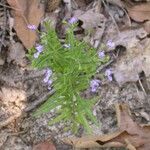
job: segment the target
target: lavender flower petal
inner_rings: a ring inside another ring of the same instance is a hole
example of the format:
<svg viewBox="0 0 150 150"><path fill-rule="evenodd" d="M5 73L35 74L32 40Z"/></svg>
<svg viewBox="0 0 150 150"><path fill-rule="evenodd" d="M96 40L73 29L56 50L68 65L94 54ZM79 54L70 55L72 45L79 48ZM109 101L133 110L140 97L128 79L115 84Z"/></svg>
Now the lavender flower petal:
<svg viewBox="0 0 150 150"><path fill-rule="evenodd" d="M52 69L51 71L48 67L48 69L46 69L45 75L49 77L52 75Z"/></svg>
<svg viewBox="0 0 150 150"><path fill-rule="evenodd" d="M27 24L27 28L33 31L37 30L37 26L29 24L28 26Z"/></svg>
<svg viewBox="0 0 150 150"><path fill-rule="evenodd" d="M112 40L108 40L106 45L110 48L115 48L115 44Z"/></svg>
<svg viewBox="0 0 150 150"><path fill-rule="evenodd" d="M70 18L68 22L71 24L77 23L78 19L74 17L73 17L71 18Z"/></svg>
<svg viewBox="0 0 150 150"><path fill-rule="evenodd" d="M112 76L107 76L109 81L112 81L112 79L113 81Z"/></svg>
<svg viewBox="0 0 150 150"><path fill-rule="evenodd" d="M51 90L52 89L49 85L48 88L48 90Z"/></svg>
<svg viewBox="0 0 150 150"><path fill-rule="evenodd" d="M38 58L40 53L38 52L37 51L34 55L34 58Z"/></svg>
<svg viewBox="0 0 150 150"><path fill-rule="evenodd" d="M43 46L39 44L37 44L35 48L36 48L36 49L40 54L43 50Z"/></svg>
<svg viewBox="0 0 150 150"><path fill-rule="evenodd" d="M52 80L48 80L47 84L50 86L52 84Z"/></svg>
<svg viewBox="0 0 150 150"><path fill-rule="evenodd" d="M49 80L49 79L52 74L52 70L48 68L45 70L45 77L43 81L44 81L44 83L50 84L51 80Z"/></svg>
<svg viewBox="0 0 150 150"><path fill-rule="evenodd" d="M112 69L106 69L105 73L105 77L106 75L108 79L110 81L112 81L112 73L113 75Z"/></svg>
<svg viewBox="0 0 150 150"><path fill-rule="evenodd" d="M92 80L91 80L90 84L91 92L93 92L93 93L97 91L98 87L99 87L101 82L99 81L101 80L94 79Z"/></svg>
<svg viewBox="0 0 150 150"><path fill-rule="evenodd" d="M105 52L103 51L99 51L98 54L99 58L101 59L105 57Z"/></svg>
<svg viewBox="0 0 150 150"><path fill-rule="evenodd" d="M43 83L47 83L49 79L49 78L50 77L46 76L43 81L45 82Z"/></svg>

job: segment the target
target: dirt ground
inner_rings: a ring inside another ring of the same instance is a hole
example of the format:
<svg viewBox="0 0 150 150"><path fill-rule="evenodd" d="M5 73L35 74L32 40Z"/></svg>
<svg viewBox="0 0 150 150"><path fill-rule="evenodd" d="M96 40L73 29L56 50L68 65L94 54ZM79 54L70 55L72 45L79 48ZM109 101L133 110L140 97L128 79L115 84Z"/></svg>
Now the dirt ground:
<svg viewBox="0 0 150 150"><path fill-rule="evenodd" d="M110 56L110 61L99 69L98 73L94 76L98 77L104 74L105 68L112 68L113 72L113 82L109 82L104 76L101 86L96 94L92 94L89 90L85 91L84 96L87 97L98 96L98 101L93 109L99 123L99 126L91 125L94 134L99 135L111 133L117 130L117 119L115 109L115 104L120 103L124 103L129 105L132 114L133 120L139 124L150 124L150 53L150 33L135 21L129 19L130 16L117 4L110 0L106 1L112 5L107 6L98 4L99 1L93 1L89 0L81 1L76 0L77 7L73 2L71 7L69 1L64 0L64 4L60 4L55 0L54 4L50 3L47 5L45 17L41 19L41 25L43 20L52 18L60 39L64 37L64 28L61 24L62 19L67 19L74 15L84 24L78 28L77 37L86 40L93 46L98 49L98 45L103 42L105 45L110 38L115 44L115 48L106 49L105 53ZM72 147L62 142L62 139L66 137L73 137L74 135L69 131L65 132L64 129L65 125L63 122L50 126L47 125L50 119L55 116L55 112L52 111L37 118L32 117L33 112L53 92L49 92L42 81L44 73L44 71L34 70L30 67L30 61L26 58L27 50L14 29L10 30L11 7L6 7L7 3L5 0L0 0L0 10L2 14L0 19L1 27L0 35L1 39L0 52L0 128L0 150L31 150L32 146L43 141L53 141L57 150L73 150ZM81 31L87 31L91 27L95 30L89 37ZM81 128L78 136L84 136L85 134L83 129ZM100 21L92 24L97 15ZM128 23L132 23L132 27L126 28ZM99 150L107 150L110 148L99 148ZM90 13L94 15L94 17L88 17ZM118 15L119 16L118 20L114 17ZM7 22L3 22L6 18ZM93 150L97 149L89 149Z"/></svg>

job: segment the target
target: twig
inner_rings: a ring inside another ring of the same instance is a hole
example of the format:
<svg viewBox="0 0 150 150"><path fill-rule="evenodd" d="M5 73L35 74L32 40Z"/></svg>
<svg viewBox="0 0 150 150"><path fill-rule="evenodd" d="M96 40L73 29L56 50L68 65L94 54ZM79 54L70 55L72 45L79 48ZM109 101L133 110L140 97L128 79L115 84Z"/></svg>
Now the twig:
<svg viewBox="0 0 150 150"><path fill-rule="evenodd" d="M37 71L33 72L35 71L31 72L32 73L27 76L19 76L15 77L14 81L16 82L21 81L25 81L31 79L32 79L43 76L44 75L44 71L43 70L41 71Z"/></svg>
<svg viewBox="0 0 150 150"><path fill-rule="evenodd" d="M138 81L145 95L147 96L147 93L146 92L140 79Z"/></svg>
<svg viewBox="0 0 150 150"><path fill-rule="evenodd" d="M48 96L52 95L52 93L53 95L55 91L53 90L49 92L42 97L38 100L31 103L30 102L30 106L26 107L24 110L24 112L28 112L32 110L40 104L46 101Z"/></svg>
<svg viewBox="0 0 150 150"><path fill-rule="evenodd" d="M111 60L105 64L101 66L97 69L97 73L101 72L102 70L111 64L116 60L114 59Z"/></svg>

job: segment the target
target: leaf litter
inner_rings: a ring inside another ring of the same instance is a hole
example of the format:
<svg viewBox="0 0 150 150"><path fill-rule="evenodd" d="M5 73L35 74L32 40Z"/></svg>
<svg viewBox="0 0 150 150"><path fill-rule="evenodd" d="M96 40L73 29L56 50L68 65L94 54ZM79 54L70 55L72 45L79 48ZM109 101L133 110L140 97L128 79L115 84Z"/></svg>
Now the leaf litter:
<svg viewBox="0 0 150 150"><path fill-rule="evenodd" d="M82 22L81 27L85 30L82 34L83 39L87 41L92 45L98 49L101 43L107 44L105 43L110 40L115 43L115 48L121 45L126 49L125 53L117 58L115 62L113 62L112 66L114 78L120 86L122 88L126 91L124 85L130 82L136 83L135 82L140 79L140 73L143 72L148 79L150 75L149 67L150 63L149 55L150 57L149 48L150 42L148 36L149 32L149 10L150 12L149 2L145 3L128 6L125 1L115 0L106 0L108 8L112 10L108 13L104 6L95 1L86 0L80 1L74 0L74 2L63 0L65 7L60 8L66 11L63 17L61 13L61 18L67 18L73 15L79 19ZM150 130L148 125L143 126L139 125L132 120L130 114L126 105L117 105L116 108L118 124L118 130L113 134L101 136L87 137L80 139L69 139L69 143L71 142L78 147L87 147L85 148L94 147L126 147L131 150L148 150L150 146L149 143L149 132ZM27 29L27 25L35 25L38 27L41 22L45 12L44 9L44 5L40 3L42 1L35 0L31 1L27 0L6 0L12 9L12 17L14 17L14 24L13 26L17 34L23 45L22 48L20 41L15 42L16 38L11 44L9 48L8 55L6 60L10 64L14 62L21 67L25 67L23 61L25 54L24 47L27 49L32 47L38 39L38 36L36 32ZM54 137L60 139L65 135L59 136L59 132L56 128L63 128L63 126L47 127L45 123L52 115L48 115L43 118L28 122L28 117L22 125L18 126L23 129L27 126L31 127L25 139L27 144L28 143L33 140L34 146L39 142L44 140L54 133ZM47 14L48 18L54 15L56 27L58 23L56 19L60 19L60 13L57 9L60 5L60 1L53 0L48 3L46 11L51 13ZM21 107L25 107L20 97L21 93L17 98L17 101L13 100L10 95L17 91L16 93L21 92L10 88L10 92L6 90L8 96L13 102L10 101L8 108L13 109L13 103L22 109ZM149 118L149 114L145 112L142 103L144 103L146 99L140 99L142 92L137 90L139 95L138 103L141 100L141 106L143 110L138 112L139 115L145 117L148 122ZM46 143L39 143L39 147L42 148L49 147L51 143ZM3 134L0 140L4 137L6 140L1 145L8 147L4 143L8 144L13 137L11 137L8 141ZM5 108L0 109L1 115L8 111L7 106L1 105ZM114 55L114 48L109 48L105 51L109 54ZM115 101L111 100L106 97L105 101L108 106ZM37 90L34 94L35 89L31 86L29 90L32 95L37 94ZM115 93L107 93L103 94L111 97L115 97ZM1 99L7 98L1 91ZM33 96L28 98L34 103L33 99L37 99ZM127 98L127 102L131 106L130 98ZM9 114L5 114L7 119L11 119ZM103 112L103 106L100 102L100 106ZM52 3L57 5L52 8ZM111 84L107 85L112 87L115 85ZM29 80L30 86L31 84L31 77ZM16 120L18 116L10 121ZM3 61L0 66L6 63ZM15 81L11 86L16 85ZM115 18L119 16L119 21ZM84 34L90 31L90 34ZM4 101L0 101L2 105ZM52 129L52 133L48 131ZM7 80L6 84L10 81L6 79ZM56 10L52 12L53 8ZM6 89L4 86L2 89ZM28 92L27 95L31 95ZM125 93L126 96L129 93ZM107 124L105 124L105 125L107 129ZM12 106L10 107L10 102ZM35 14L36 11L36 18Z"/></svg>
<svg viewBox="0 0 150 150"><path fill-rule="evenodd" d="M116 104L116 110L118 125L118 130L115 132L111 134L99 136L95 136L91 137L89 136L81 138L68 138L64 139L65 142L72 145L76 148L87 148L106 147L125 147L129 149L130 150L148 150L150 146L150 126L138 125L137 123L132 120L128 106L124 104Z"/></svg>
<svg viewBox="0 0 150 150"><path fill-rule="evenodd" d="M7 0L8 4L13 8L12 13L12 14L14 18L14 29L16 30L18 37L19 37L23 44L27 49L32 48L35 43L37 39L37 33L29 30L27 27L29 24L34 25L38 27L39 24L41 20L44 15L44 7L43 5L38 2L40 1L34 0L31 1L27 0Z"/></svg>

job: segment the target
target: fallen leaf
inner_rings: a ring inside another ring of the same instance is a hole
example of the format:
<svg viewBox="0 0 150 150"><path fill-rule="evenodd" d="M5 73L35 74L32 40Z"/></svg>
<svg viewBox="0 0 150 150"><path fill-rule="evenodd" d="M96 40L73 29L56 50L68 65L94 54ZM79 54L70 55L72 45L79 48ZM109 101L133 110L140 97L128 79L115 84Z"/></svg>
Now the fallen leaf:
<svg viewBox="0 0 150 150"><path fill-rule="evenodd" d="M142 22L148 20L150 20L150 2L148 2L144 4L140 4L132 7L131 8L126 6L126 7L128 11L129 16L134 20L138 22Z"/></svg>
<svg viewBox="0 0 150 150"><path fill-rule="evenodd" d="M97 12L93 12L93 10L91 9L87 11L80 15L78 14L80 16L74 16L76 17L83 22L83 26L82 24L83 29L88 30L90 30L99 26L101 26L101 24L105 22L105 18L104 15L101 14Z"/></svg>
<svg viewBox="0 0 150 150"><path fill-rule="evenodd" d="M36 39L37 41L37 36L35 31L32 31L27 28L28 23L29 24L32 24L38 26L42 17L43 17L44 13L44 5L39 3L39 1L37 0L7 0L8 3L13 9L12 13L14 18L14 28L16 31L18 36L22 42L23 44L27 49L32 48L35 43Z"/></svg>
<svg viewBox="0 0 150 150"><path fill-rule="evenodd" d="M22 66L24 66L25 65L24 60L25 56L25 52L24 48L21 43L17 42L15 43L11 43L9 47L10 50L8 54L7 61L8 62L14 61L16 63Z"/></svg>
<svg viewBox="0 0 150 150"><path fill-rule="evenodd" d="M130 112L126 104L117 104L116 107L117 117L119 130L115 132L114 133L100 136L90 136L79 138L70 138L64 139L64 143L65 142L68 144L72 145L77 148L86 148L105 147L116 147L114 148L120 147L124 147L129 149L130 150L149 150L150 144L150 126L141 126L134 122L132 119L130 115Z"/></svg>
<svg viewBox="0 0 150 150"><path fill-rule="evenodd" d="M139 80L139 74L142 72L144 72L146 77L149 77L150 75L150 68L149 70L150 62L150 39L146 39L142 41L138 40L137 41L132 39L131 39L129 43L130 47L129 45L126 51L126 54L120 58L114 66L115 66L113 71L114 73L115 80L119 83L120 86L127 82L135 82Z"/></svg>
<svg viewBox="0 0 150 150"><path fill-rule="evenodd" d="M54 147L53 143L46 141L44 142L43 142L33 146L33 150L56 150L55 145Z"/></svg>
<svg viewBox="0 0 150 150"><path fill-rule="evenodd" d="M85 38L84 36L84 40L89 43L94 47L97 48L99 45L104 32L106 20L107 19L103 16L105 15L100 14L99 12L95 12L91 9L87 11L86 12L78 10L74 12L74 16L83 22L82 27L85 31L85 32L89 33Z"/></svg>

